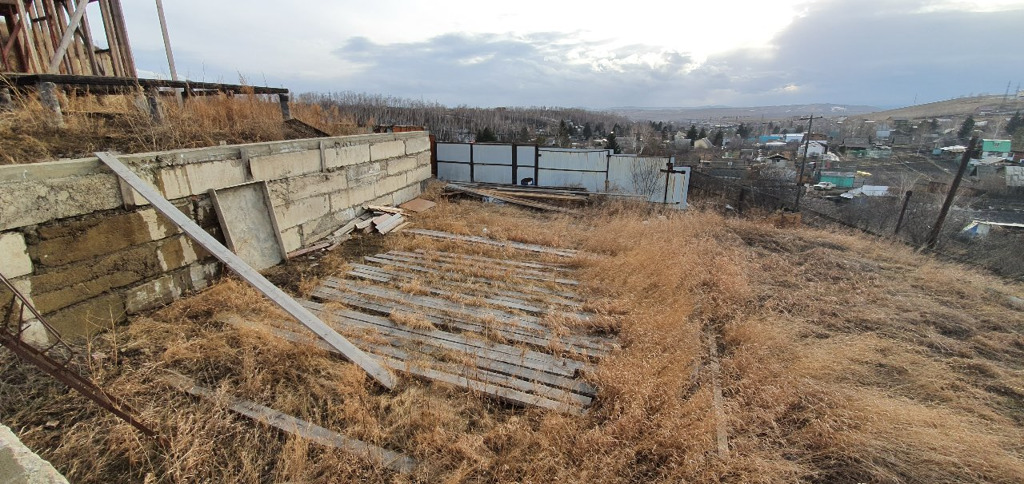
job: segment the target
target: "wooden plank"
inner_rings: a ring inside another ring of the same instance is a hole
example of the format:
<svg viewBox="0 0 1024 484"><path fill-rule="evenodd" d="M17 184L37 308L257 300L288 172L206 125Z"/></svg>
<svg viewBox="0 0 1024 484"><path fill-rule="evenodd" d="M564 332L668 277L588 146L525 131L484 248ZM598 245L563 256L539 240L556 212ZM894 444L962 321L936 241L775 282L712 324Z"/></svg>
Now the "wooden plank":
<svg viewBox="0 0 1024 484"><path fill-rule="evenodd" d="M331 295L330 288L345 289L360 294L387 299L392 302L424 307L440 311L483 319L493 319L510 327L518 332L534 335L550 335L552 329L538 323L539 319L522 316L510 315L501 311L480 307L478 311L451 302L425 296L417 296L376 286L359 285L346 281L329 278L319 288L320 294ZM602 343L580 335L559 335L558 339L566 344L593 354L602 355L607 353L610 348Z"/></svg>
<svg viewBox="0 0 1024 484"><path fill-rule="evenodd" d="M334 317L340 325L373 330L423 344L440 347L518 366L524 368L567 377L575 377L577 372L585 367L584 363L566 358L559 358L549 354L469 337L465 335L434 329L420 329L399 325L387 318L345 309L331 309L320 303L303 300L302 304L311 309Z"/></svg>
<svg viewBox="0 0 1024 484"><path fill-rule="evenodd" d="M447 278L432 280L432 284L461 291L466 294L485 295L497 299L524 304L542 305L548 307L560 307L567 311L576 312L580 309L580 304L560 298L552 299L551 295L532 294L498 287L498 284L487 284L484 288L465 282L458 281ZM388 277L383 282L390 282L396 279L417 281L422 279L423 275L405 271L356 263L349 263L354 272L370 273L379 277ZM550 308L544 310L550 313Z"/></svg>
<svg viewBox="0 0 1024 484"><path fill-rule="evenodd" d="M482 299L485 303L509 308L535 314L549 314L550 310L530 305L524 301L520 301L494 298L487 295L477 295L476 297ZM425 286L424 289L434 295L451 297L465 295L461 292L457 293L451 291ZM365 270L352 270L349 274L359 277L365 274ZM379 282L391 282L390 278L382 281L378 276L370 279Z"/></svg>
<svg viewBox="0 0 1024 484"><path fill-rule="evenodd" d="M395 302L381 302L373 301L363 296L321 287L313 291L313 296L324 300L341 302L353 308L389 317L399 313L414 314L424 318L436 327L453 329L486 337L487 333L492 331L505 340L548 350L551 339L549 334L509 325L498 325L486 326L480 323L448 315L433 314L414 307ZM529 351L525 353L517 349L508 354L521 355L542 360L549 356L560 366L572 366L582 368L584 364L567 357L558 358L553 355ZM575 345L572 340L566 341L560 337L566 352L576 355L581 358L605 356L606 352Z"/></svg>
<svg viewBox="0 0 1024 484"><path fill-rule="evenodd" d="M48 66L47 72L54 74L58 73L59 66L79 27L86 12L86 8L90 0L79 0L75 10L71 16L70 21L55 52ZM92 46L87 46L87 48L92 48Z"/></svg>
<svg viewBox="0 0 1024 484"><path fill-rule="evenodd" d="M543 363L523 358L519 358L483 347L460 343L456 341L422 336L421 332L414 331L398 326L393 327L381 326L363 320L367 314L359 317L363 319L349 318L336 313L332 313L343 320L338 323L356 329L373 331L376 337L385 340L390 348L400 348L404 351L414 351L433 358L450 358L453 353L464 355L473 366L494 373L504 374L524 381L538 383L583 396L593 397L596 393L596 388L584 381L575 379L577 369L568 374L552 372L550 363ZM352 337L372 351L382 352L379 345L353 333Z"/></svg>
<svg viewBox="0 0 1024 484"><path fill-rule="evenodd" d="M399 205L400 208L411 211L415 213L420 213L431 209L435 207L437 203L419 198L417 198Z"/></svg>
<svg viewBox="0 0 1024 484"><path fill-rule="evenodd" d="M351 361L362 368L373 378L387 388L393 389L398 382L391 373L321 321L309 311L253 269L170 203L113 155L106 152L97 152L96 156L154 206L159 211L186 232L189 236L282 309L315 333Z"/></svg>
<svg viewBox="0 0 1024 484"><path fill-rule="evenodd" d="M447 185L444 190L460 192L481 197L487 197L504 202L536 209L556 212L574 215L579 215L579 211L558 206L544 203L527 200L508 195L501 194L500 192L493 190L480 190L458 185Z"/></svg>
<svg viewBox="0 0 1024 484"><path fill-rule="evenodd" d="M438 269L427 267L413 263L406 263L389 259L385 259L373 256L366 256L363 258L367 261L394 267L398 267L425 273L442 275L446 277L453 277L457 274L450 272L444 272ZM549 289L545 287L533 286L529 286L520 288L540 293L561 297L573 301L578 301L579 297L574 292ZM494 281L489 279L462 274L458 274L463 280L506 287L510 285L507 281Z"/></svg>
<svg viewBox="0 0 1024 484"><path fill-rule="evenodd" d="M440 260L419 256L414 257L405 255L394 254L390 252L383 254L378 254L373 257L388 260L395 260L403 262L410 262L426 264L441 268L453 269L462 272L474 268L458 261L450 261ZM570 279L564 279L534 271L526 270L492 268L483 268L508 272L511 276L525 279L557 283L558 284L572 286L578 286L580 282Z"/></svg>
<svg viewBox="0 0 1024 484"><path fill-rule="evenodd" d="M405 218L399 214L395 214L383 223L377 225L377 230L382 234L386 234L405 222Z"/></svg>
<svg viewBox="0 0 1024 484"><path fill-rule="evenodd" d="M212 390L195 384L192 379L176 373L169 373L162 377L163 381L182 391L209 401L218 405L222 405L239 414L256 421L322 445L342 449L379 465L401 473L411 473L417 465L416 461L405 455L351 438L325 428L254 402L218 393ZM325 345L336 352L335 348Z"/></svg>
<svg viewBox="0 0 1024 484"><path fill-rule="evenodd" d="M505 248L509 248L533 252L551 254L563 257L577 257L578 251L571 249L562 249L518 242L506 241L499 241L477 236L469 236L453 234L439 231L420 229L410 229L403 232L410 234L461 242L468 242Z"/></svg>
<svg viewBox="0 0 1024 484"><path fill-rule="evenodd" d="M435 262L440 262L461 265L467 265L467 260L473 263L470 267L481 267L514 273L534 276L568 285L579 285L578 281L571 279L563 278L563 275L558 273L567 271L554 271L547 269L530 268L505 264L484 260L465 259L443 254L432 254L421 252L411 252L394 250L386 253L412 258Z"/></svg>
<svg viewBox="0 0 1024 484"><path fill-rule="evenodd" d="M378 212L382 212L390 214L397 214L404 215L404 210L400 208L388 206L372 205L366 205L365 208L372 211Z"/></svg>
<svg viewBox="0 0 1024 484"><path fill-rule="evenodd" d="M557 264L506 259L499 259L481 256L440 251L429 251L422 249L416 249L415 252L428 255L437 254L470 260L489 262L500 264L512 265L535 269L568 272L574 271L562 264Z"/></svg>
<svg viewBox="0 0 1024 484"><path fill-rule="evenodd" d="M320 250L325 249L333 245L333 242L324 242L312 246L294 251L287 254L287 258L290 259L304 255L313 252Z"/></svg>
<svg viewBox="0 0 1024 484"><path fill-rule="evenodd" d="M582 382L564 379L569 382L568 388L578 390L574 392L548 385L499 372L512 365L498 366L498 372L490 371L481 367L473 368L463 365L441 362L426 354L413 354L399 347L362 342L368 350L390 359L386 364L394 370L406 372L413 367L428 368L448 374L500 385L529 393L533 393L549 399L561 402L569 401L583 407L590 405L597 390ZM295 343L315 345L327 351L337 352L323 343L285 329L259 325L247 322L237 315L232 315L220 320L237 327L246 328L267 333ZM431 359L424 363L423 358ZM394 366L396 360L401 363ZM550 375L546 375L552 378L560 378ZM584 394L580 390L590 392ZM492 363L503 365L497 362Z"/></svg>

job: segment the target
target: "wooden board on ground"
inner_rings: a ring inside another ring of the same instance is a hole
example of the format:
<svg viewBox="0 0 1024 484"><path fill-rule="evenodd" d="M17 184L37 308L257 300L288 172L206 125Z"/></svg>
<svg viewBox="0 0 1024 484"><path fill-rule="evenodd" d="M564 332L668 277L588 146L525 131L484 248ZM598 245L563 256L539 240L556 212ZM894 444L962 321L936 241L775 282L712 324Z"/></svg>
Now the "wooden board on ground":
<svg viewBox="0 0 1024 484"><path fill-rule="evenodd" d="M563 249L531 244L509 241L499 241L483 237L462 235L455 234L439 231L420 229L407 229L403 233L418 235L454 241L467 242L528 251L533 252L557 255L563 257L575 257L579 252L572 249Z"/></svg>
<svg viewBox="0 0 1024 484"><path fill-rule="evenodd" d="M162 378L168 384L182 391L217 404L222 404L233 411L254 420L319 444L342 449L377 464L401 473L410 473L416 468L416 461L405 455L357 440L254 402L229 396L220 395L212 390L195 384L190 378L174 373L169 373Z"/></svg>
<svg viewBox="0 0 1024 484"><path fill-rule="evenodd" d="M278 264L288 257L283 248L283 244L268 189L265 181L257 181L225 188L208 190L217 215L227 247L249 265L257 270L262 270Z"/></svg>
<svg viewBox="0 0 1024 484"><path fill-rule="evenodd" d="M412 200L399 205L400 208L411 211L415 213L423 212L432 208L436 206L435 202L430 201L418 198Z"/></svg>

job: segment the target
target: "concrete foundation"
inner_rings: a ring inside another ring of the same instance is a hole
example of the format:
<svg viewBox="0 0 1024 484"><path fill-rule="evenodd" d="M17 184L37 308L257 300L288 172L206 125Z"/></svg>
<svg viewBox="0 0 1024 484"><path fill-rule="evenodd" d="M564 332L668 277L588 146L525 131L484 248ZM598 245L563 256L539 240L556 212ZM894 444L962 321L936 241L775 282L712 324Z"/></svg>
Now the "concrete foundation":
<svg viewBox="0 0 1024 484"><path fill-rule="evenodd" d="M129 314L147 310L207 286L220 273L217 261L185 236L180 229L149 206L137 193L125 186L96 158L35 164L0 166L0 271L19 285L50 321L66 337L84 336L95 330L108 328ZM266 180L286 252L318 241L363 211L364 203L400 204L419 195L422 182L430 177L430 145L426 131L313 139L127 155L118 157L203 228L224 241L208 191L258 180Z"/></svg>

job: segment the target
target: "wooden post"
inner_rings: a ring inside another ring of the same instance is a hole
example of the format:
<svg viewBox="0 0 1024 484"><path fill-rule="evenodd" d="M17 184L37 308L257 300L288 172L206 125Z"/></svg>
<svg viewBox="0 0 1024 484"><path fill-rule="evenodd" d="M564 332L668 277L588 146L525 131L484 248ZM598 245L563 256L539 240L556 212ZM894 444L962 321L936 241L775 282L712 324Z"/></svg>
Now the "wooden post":
<svg viewBox="0 0 1024 484"><path fill-rule="evenodd" d="M292 119L292 116L290 110L290 95L286 93L282 94L278 94L279 102L283 118L286 121Z"/></svg>
<svg viewBox="0 0 1024 484"><path fill-rule="evenodd" d="M72 15L68 26L64 33L60 43L53 55L50 61L47 72L52 73L58 73L59 66L68 48L73 40L85 14L87 6L90 0L79 0L76 9Z"/></svg>
<svg viewBox="0 0 1024 484"><path fill-rule="evenodd" d="M893 235L897 236L902 226L904 219L905 213L908 207L909 201L912 195L912 191L908 190L905 195L901 210L895 227Z"/></svg>
<svg viewBox="0 0 1024 484"><path fill-rule="evenodd" d="M166 55L170 71L171 79L177 81L178 79L167 27L162 0L156 0L156 6L164 43ZM285 119L289 119L287 116Z"/></svg>
<svg viewBox="0 0 1024 484"><path fill-rule="evenodd" d="M64 127L64 123L63 116L55 84L51 82L42 82L37 85L40 101L44 107L48 108L53 114L53 118L52 123L58 127Z"/></svg>
<svg viewBox="0 0 1024 484"><path fill-rule="evenodd" d="M951 185L936 222L923 248L934 249L937 243L944 223L970 160L972 154L977 146L978 136L973 136L970 140L969 144L962 157L959 169Z"/></svg>
<svg viewBox="0 0 1024 484"><path fill-rule="evenodd" d="M157 96L159 92L154 89L146 91L146 98L153 121L157 124L162 124L163 118L163 112Z"/></svg>

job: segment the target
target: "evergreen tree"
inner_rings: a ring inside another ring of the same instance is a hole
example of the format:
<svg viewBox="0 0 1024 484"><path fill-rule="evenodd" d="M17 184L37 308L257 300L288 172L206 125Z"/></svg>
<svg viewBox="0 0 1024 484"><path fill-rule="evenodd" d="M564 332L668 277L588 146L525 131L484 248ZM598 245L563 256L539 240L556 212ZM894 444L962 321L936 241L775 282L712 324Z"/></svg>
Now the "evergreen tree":
<svg viewBox="0 0 1024 484"><path fill-rule="evenodd" d="M939 128L939 123L937 119L933 118L931 121L929 126L931 131L934 132L938 130Z"/></svg>
<svg viewBox="0 0 1024 484"><path fill-rule="evenodd" d="M712 144L717 147L721 147L723 143L724 139L724 133L720 130L715 133L713 138L712 140Z"/></svg>
<svg viewBox="0 0 1024 484"><path fill-rule="evenodd" d="M974 129L975 121L972 116L969 115L963 122L959 130L957 135L961 140L965 140L969 138Z"/></svg>
<svg viewBox="0 0 1024 484"><path fill-rule="evenodd" d="M527 127L523 126L520 130L516 141L520 143L525 143L529 142L529 132Z"/></svg>
<svg viewBox="0 0 1024 484"><path fill-rule="evenodd" d="M707 133L705 128L703 127L702 126L698 135L698 139L703 139L707 137Z"/></svg>
<svg viewBox="0 0 1024 484"><path fill-rule="evenodd" d="M497 137L494 132L490 127L486 127L482 130L477 132L476 137L476 142L480 143L489 142L494 142L498 141Z"/></svg>
<svg viewBox="0 0 1024 484"><path fill-rule="evenodd" d="M590 140L593 136L593 131L589 122L586 122L584 125L582 135L585 139Z"/></svg>
<svg viewBox="0 0 1024 484"><path fill-rule="evenodd" d="M782 129L780 134L785 135L789 134L789 130L787 129Z"/></svg>
<svg viewBox="0 0 1024 484"><path fill-rule="evenodd" d="M617 154L621 153L621 147L618 145L615 134L616 133L612 132L608 134L607 141L605 145L605 149L613 150L613 153Z"/></svg>
<svg viewBox="0 0 1024 484"><path fill-rule="evenodd" d="M750 128L745 125L746 124L741 123L739 127L737 128L736 133L740 138L746 139L750 134Z"/></svg>
<svg viewBox="0 0 1024 484"><path fill-rule="evenodd" d="M570 146L570 131L567 124L566 124L565 120L561 120L557 133L556 138L556 144L560 147L566 148Z"/></svg>
<svg viewBox="0 0 1024 484"><path fill-rule="evenodd" d="M687 132L686 137L688 139L692 141L695 141L700 138L698 138L698 132L695 125L691 125L691 126Z"/></svg>
<svg viewBox="0 0 1024 484"><path fill-rule="evenodd" d="M1019 110L1010 119L1005 128L1006 133L1012 136L1016 133L1019 129L1024 128L1024 117L1023 119Z"/></svg>

